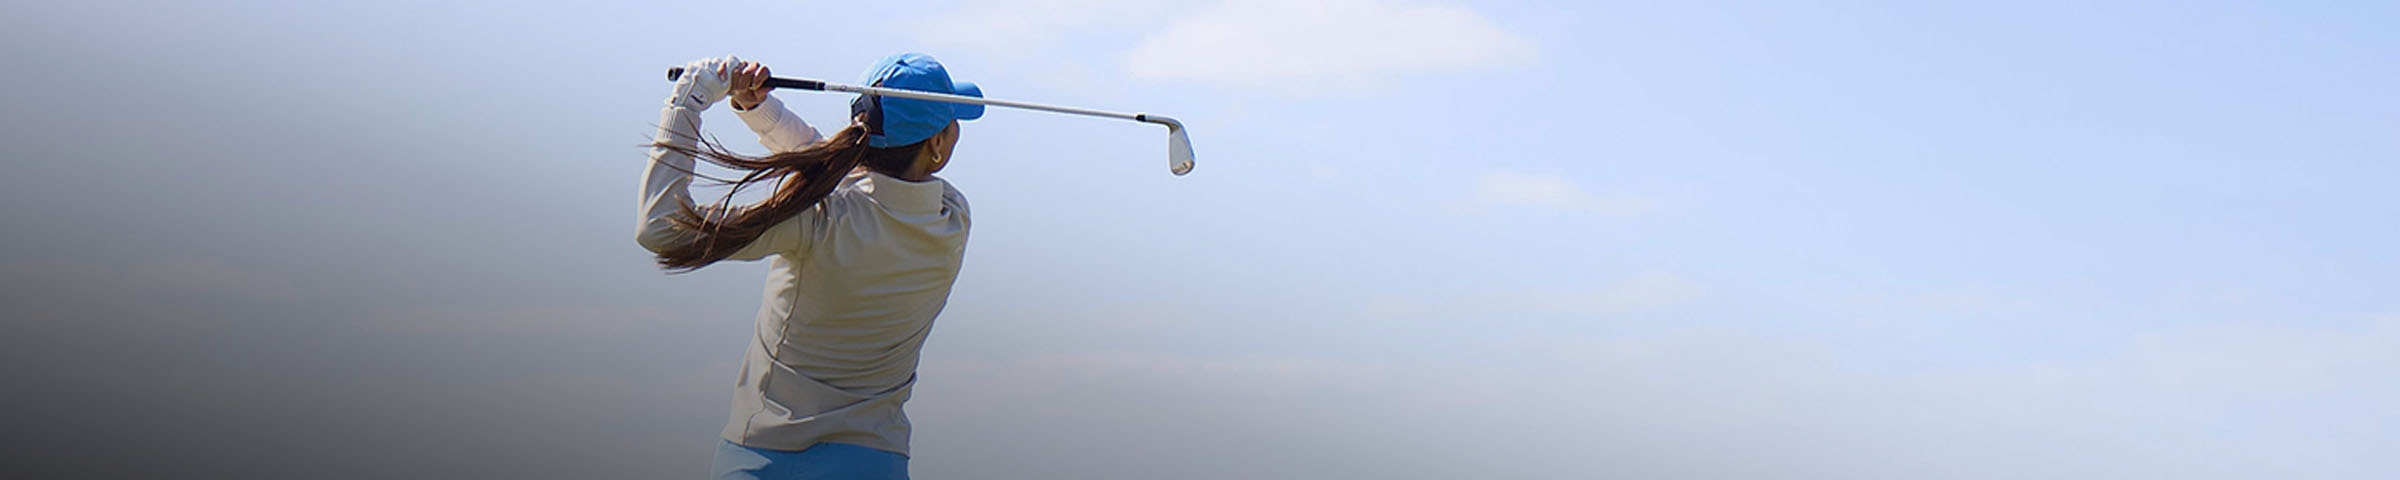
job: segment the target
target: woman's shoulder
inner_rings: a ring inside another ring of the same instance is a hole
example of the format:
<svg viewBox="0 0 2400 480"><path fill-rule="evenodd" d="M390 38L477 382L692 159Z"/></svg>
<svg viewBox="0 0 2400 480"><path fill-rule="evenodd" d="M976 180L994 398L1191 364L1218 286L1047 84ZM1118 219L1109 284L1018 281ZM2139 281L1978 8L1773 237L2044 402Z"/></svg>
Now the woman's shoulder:
<svg viewBox="0 0 2400 480"><path fill-rule="evenodd" d="M841 212L860 205L871 203L869 191L865 185L866 179L863 173L854 172L843 179L815 208L822 211L829 216L839 216Z"/></svg>
<svg viewBox="0 0 2400 480"><path fill-rule="evenodd" d="M942 201L944 207L962 216L969 214L969 206L966 198L962 192L953 184L946 179L936 177L936 181L941 181L943 190Z"/></svg>

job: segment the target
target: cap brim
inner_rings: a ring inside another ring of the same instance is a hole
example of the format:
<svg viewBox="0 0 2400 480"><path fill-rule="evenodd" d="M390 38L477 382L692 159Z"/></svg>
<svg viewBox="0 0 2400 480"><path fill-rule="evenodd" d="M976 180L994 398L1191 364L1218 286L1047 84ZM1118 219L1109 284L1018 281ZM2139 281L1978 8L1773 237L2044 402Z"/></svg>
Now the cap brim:
<svg viewBox="0 0 2400 480"><path fill-rule="evenodd" d="M955 118L959 120L974 120L979 118L984 114L985 106L979 104L953 103ZM955 82L954 87L954 94L979 98L984 96L979 86L971 82Z"/></svg>

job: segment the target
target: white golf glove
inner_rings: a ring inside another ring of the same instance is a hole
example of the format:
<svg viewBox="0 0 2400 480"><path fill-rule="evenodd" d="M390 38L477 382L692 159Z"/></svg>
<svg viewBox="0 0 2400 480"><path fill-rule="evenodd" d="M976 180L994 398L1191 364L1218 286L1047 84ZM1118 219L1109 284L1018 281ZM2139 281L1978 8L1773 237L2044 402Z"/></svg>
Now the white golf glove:
<svg viewBox="0 0 2400 480"><path fill-rule="evenodd" d="M668 106L681 106L694 111L704 110L725 98L729 94L731 69L741 61L732 55L701 59L690 62L683 67L683 74L676 80L673 96L668 99Z"/></svg>

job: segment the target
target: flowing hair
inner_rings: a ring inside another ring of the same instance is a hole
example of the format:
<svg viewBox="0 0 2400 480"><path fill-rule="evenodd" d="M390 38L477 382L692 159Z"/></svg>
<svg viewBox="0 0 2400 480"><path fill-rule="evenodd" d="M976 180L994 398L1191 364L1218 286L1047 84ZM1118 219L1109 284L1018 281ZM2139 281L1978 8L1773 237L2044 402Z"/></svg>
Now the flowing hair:
<svg viewBox="0 0 2400 480"><path fill-rule="evenodd" d="M795 151L752 157L731 153L712 140L701 139L696 147L657 142L649 146L677 151L713 164L745 173L737 181L686 173L732 186L714 207L703 209L683 204L683 215L673 218L678 228L694 235L687 240L656 253L655 259L659 266L674 272L689 272L725 259L757 239L770 228L809 209L828 197L850 172L861 167L884 175L903 176L912 168L925 142L895 147L880 148L869 146L867 127L854 122L827 139ZM733 196L743 188L771 181L775 184L772 194L757 203L733 207Z"/></svg>

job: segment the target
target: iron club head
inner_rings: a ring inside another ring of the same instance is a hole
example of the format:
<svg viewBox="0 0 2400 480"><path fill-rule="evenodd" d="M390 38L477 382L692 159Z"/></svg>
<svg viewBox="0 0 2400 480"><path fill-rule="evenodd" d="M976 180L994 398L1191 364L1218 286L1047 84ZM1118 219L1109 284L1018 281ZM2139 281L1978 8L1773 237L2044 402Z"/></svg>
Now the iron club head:
<svg viewBox="0 0 2400 480"><path fill-rule="evenodd" d="M1179 176L1189 173L1194 167L1194 155L1186 131L1180 128L1175 128L1170 130L1169 143L1169 166L1172 173Z"/></svg>
<svg viewBox="0 0 2400 480"><path fill-rule="evenodd" d="M1137 114L1135 118L1140 121L1159 124L1169 128L1168 147L1168 165L1171 173L1180 176L1189 173L1194 167L1194 153L1191 146L1186 128L1178 120L1164 116L1145 114Z"/></svg>

